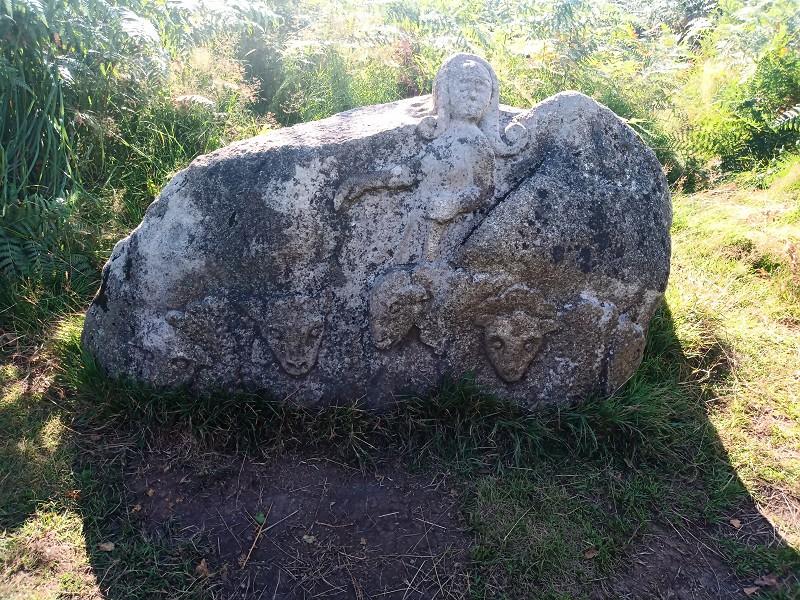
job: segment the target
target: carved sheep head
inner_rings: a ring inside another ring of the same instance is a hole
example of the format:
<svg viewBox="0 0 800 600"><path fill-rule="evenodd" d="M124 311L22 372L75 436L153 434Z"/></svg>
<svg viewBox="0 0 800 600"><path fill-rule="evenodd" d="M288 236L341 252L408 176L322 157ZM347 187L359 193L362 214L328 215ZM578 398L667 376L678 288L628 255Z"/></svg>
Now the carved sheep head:
<svg viewBox="0 0 800 600"><path fill-rule="evenodd" d="M509 383L517 382L524 376L540 348L546 334L556 329L556 321L537 318L521 310L517 310L512 313L486 316L478 320L477 324L483 327L483 340L487 357L500 378Z"/></svg>
<svg viewBox="0 0 800 600"><path fill-rule="evenodd" d="M292 376L301 376L307 374L315 365L323 337L328 301L327 295L321 297L298 294L280 298L268 302L265 310L254 316L273 354L283 369Z"/></svg>
<svg viewBox="0 0 800 600"><path fill-rule="evenodd" d="M375 346L379 349L387 349L403 339L411 330L425 310L427 302L430 298L430 293L422 286L412 283L409 274L404 271L392 271L378 280L372 290L370 297L370 330Z"/></svg>

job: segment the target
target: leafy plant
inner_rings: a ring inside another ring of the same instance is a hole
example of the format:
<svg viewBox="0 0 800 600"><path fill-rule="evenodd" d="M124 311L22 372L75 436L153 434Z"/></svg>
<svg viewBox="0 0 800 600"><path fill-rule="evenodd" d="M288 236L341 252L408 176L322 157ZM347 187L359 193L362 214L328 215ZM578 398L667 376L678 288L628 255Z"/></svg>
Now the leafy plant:
<svg viewBox="0 0 800 600"><path fill-rule="evenodd" d="M41 251L52 247L62 212L57 209L73 176L69 156L69 138L64 121L65 113L61 72L54 55L49 51L53 36L43 6L32 0L15 4L4 3L0 11L0 38L5 41L0 57L0 222L0 276L29 271L39 263L38 257Z"/></svg>
<svg viewBox="0 0 800 600"><path fill-rule="evenodd" d="M106 257L112 242L138 223L148 205L171 175L198 155L279 122L285 125L324 117L346 109L429 92L439 64L447 54L460 50L482 54L493 64L501 81L502 102L525 107L568 88L585 92L614 110L655 150L671 182L685 188L703 186L731 172L762 167L783 154L797 152L800 106L800 18L792 0L658 1L645 6L630 1L546 0L509 1L401 0L376 3L268 0L215 4L185 0L164 3L152 0L121 0L112 4L99 0L22 0L0 7L0 178L0 270L7 277L34 276L50 258L71 266L76 247L97 266ZM206 105L179 106L179 96L206 98ZM80 202L63 201L78 190Z"/></svg>

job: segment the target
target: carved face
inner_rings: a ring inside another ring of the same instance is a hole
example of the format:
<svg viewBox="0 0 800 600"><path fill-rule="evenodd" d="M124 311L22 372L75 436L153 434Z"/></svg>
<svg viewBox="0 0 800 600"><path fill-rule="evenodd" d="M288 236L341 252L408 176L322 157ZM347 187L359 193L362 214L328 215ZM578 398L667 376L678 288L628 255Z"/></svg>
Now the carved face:
<svg viewBox="0 0 800 600"><path fill-rule="evenodd" d="M555 329L555 322L534 317L522 311L517 311L507 315L499 315L488 321L484 327L484 339L485 349L490 362L500 378L509 383L517 382L524 376L542 344L544 336Z"/></svg>
<svg viewBox="0 0 800 600"><path fill-rule="evenodd" d="M450 77L447 83L449 108L452 117L478 123L488 108L491 100L492 90L492 80L484 67L473 60L466 60L450 71Z"/></svg>
<svg viewBox="0 0 800 600"><path fill-rule="evenodd" d="M375 346L379 349L387 349L404 338L410 331L426 307L426 301L431 297L426 289L419 285L411 283L409 275L404 272L394 272L377 282L371 293L370 300L370 330Z"/></svg>
<svg viewBox="0 0 800 600"><path fill-rule="evenodd" d="M307 296L296 296L292 298L275 301L268 310L269 314L266 335L268 345L284 370L292 376L301 376L309 372L316 363L323 335L325 318L324 306L322 302Z"/></svg>

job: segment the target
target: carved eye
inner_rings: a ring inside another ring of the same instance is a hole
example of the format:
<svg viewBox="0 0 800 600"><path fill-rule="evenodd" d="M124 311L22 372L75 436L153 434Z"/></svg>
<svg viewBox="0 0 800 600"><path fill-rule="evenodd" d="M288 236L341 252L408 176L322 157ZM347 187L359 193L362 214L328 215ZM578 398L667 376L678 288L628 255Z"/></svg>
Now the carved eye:
<svg viewBox="0 0 800 600"><path fill-rule="evenodd" d="M505 344L501 338L497 336L492 336L488 342L490 347L494 349L499 350L503 348Z"/></svg>
<svg viewBox="0 0 800 600"><path fill-rule="evenodd" d="M535 350L537 344L535 339L530 339L525 342L524 346L525 350L531 352Z"/></svg>
<svg viewBox="0 0 800 600"><path fill-rule="evenodd" d="M394 315L398 314L400 312L402 308L402 304L400 303L392 303L389 307L389 312Z"/></svg>
<svg viewBox="0 0 800 600"><path fill-rule="evenodd" d="M322 332L322 327L321 325L317 325L312 328L310 332L310 336L314 338L316 338L320 336Z"/></svg>

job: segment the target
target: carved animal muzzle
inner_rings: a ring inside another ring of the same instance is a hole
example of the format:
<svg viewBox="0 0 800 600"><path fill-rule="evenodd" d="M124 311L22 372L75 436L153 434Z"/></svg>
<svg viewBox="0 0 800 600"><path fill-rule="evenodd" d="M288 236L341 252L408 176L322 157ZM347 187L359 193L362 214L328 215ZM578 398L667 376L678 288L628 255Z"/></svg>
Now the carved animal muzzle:
<svg viewBox="0 0 800 600"><path fill-rule="evenodd" d="M513 383L522 379L541 348L546 334L554 329L553 321L542 320L531 316L521 311L517 311L510 315L499 315L486 325L484 329L484 346L488 358L498 376L507 383Z"/></svg>
<svg viewBox="0 0 800 600"><path fill-rule="evenodd" d="M385 350L403 339L411 330L420 316L425 310L431 295L423 286L411 283L409 274L404 271L396 271L388 274L376 283L371 293L370 300L370 331L375 345L378 349Z"/></svg>
<svg viewBox="0 0 800 600"><path fill-rule="evenodd" d="M307 374L315 365L323 333L323 326L322 322L303 325L299 325L295 322L290 324L285 330L281 327L275 326L271 327L268 338L268 342L273 353L285 371L290 375L299 376Z"/></svg>

